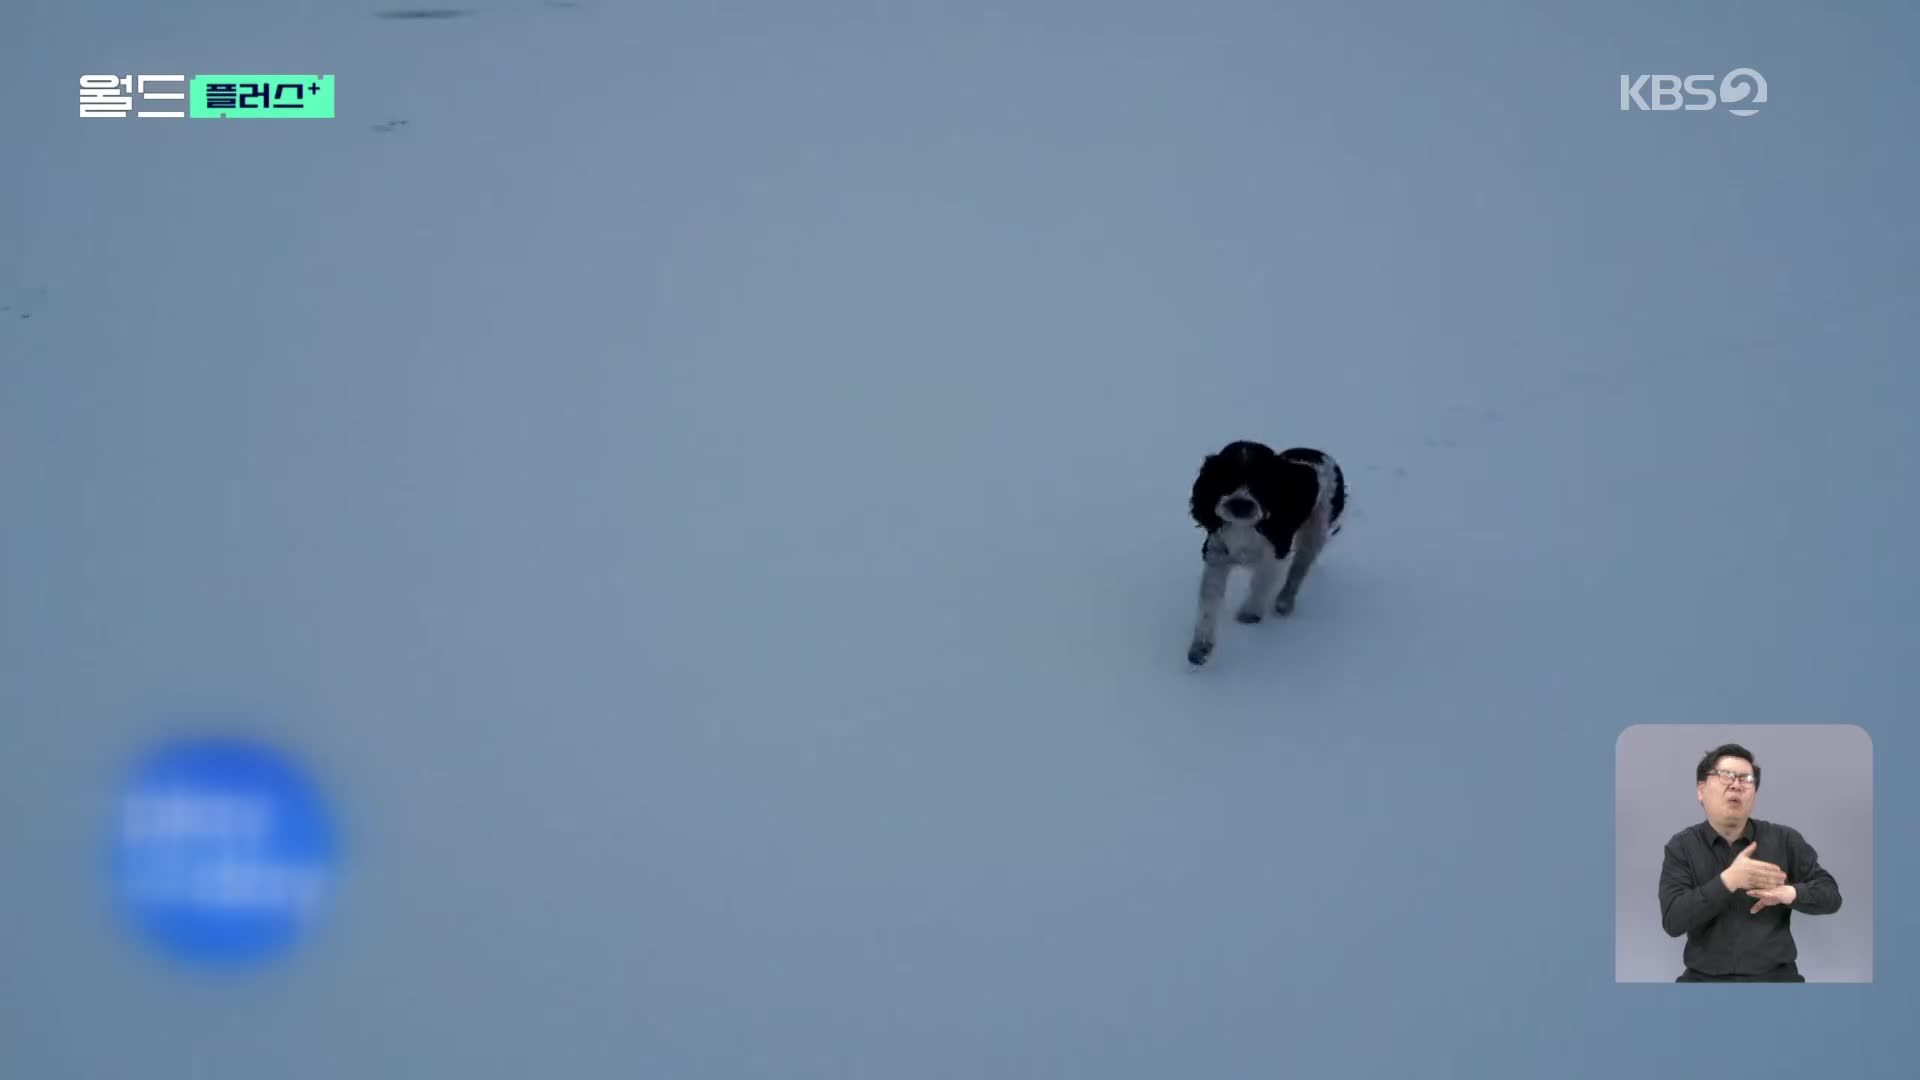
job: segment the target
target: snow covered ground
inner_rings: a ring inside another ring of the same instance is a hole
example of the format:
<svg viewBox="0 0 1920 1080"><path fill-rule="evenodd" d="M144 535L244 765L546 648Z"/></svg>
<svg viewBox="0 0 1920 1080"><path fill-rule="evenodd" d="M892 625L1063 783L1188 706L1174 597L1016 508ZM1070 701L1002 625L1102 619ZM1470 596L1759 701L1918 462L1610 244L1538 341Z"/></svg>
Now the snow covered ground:
<svg viewBox="0 0 1920 1080"><path fill-rule="evenodd" d="M0 19L0 462L1 1074L10 1077L1105 1077L1692 1075L1716 1062L1706 1031L1758 1033L1729 1060L1763 1074L1906 1075L1892 1034L1914 1013L1914 764L1915 527L1915 14L1905 5L1422 5L864 3L475 3L451 18L375 18L389 2L18 0ZM1878 983L1783 994L1614 986L1613 742L1630 723L1859 723L1879 770L1877 892L1832 918L1873 918ZM328 781L351 838L347 881L321 933L282 967L234 986L150 961L113 923L94 854L115 771L182 706L247 706ZM1207 669L1185 665L1200 542L1183 502L1202 454L1236 437L1325 447L1348 467L1353 516L1285 621L1224 630ZM339 118L291 124L77 119L82 73L331 72ZM1720 71L1761 69L1772 92L1761 114L1620 112L1620 73Z"/></svg>

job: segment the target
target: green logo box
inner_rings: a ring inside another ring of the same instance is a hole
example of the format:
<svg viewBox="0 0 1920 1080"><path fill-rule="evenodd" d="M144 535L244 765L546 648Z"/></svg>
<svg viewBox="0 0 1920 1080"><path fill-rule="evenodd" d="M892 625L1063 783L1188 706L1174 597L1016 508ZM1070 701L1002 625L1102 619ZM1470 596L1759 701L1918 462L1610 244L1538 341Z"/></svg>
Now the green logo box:
<svg viewBox="0 0 1920 1080"><path fill-rule="evenodd" d="M189 112L190 118L334 118L334 84L332 75L280 74L238 74L234 75L196 75L190 81Z"/></svg>

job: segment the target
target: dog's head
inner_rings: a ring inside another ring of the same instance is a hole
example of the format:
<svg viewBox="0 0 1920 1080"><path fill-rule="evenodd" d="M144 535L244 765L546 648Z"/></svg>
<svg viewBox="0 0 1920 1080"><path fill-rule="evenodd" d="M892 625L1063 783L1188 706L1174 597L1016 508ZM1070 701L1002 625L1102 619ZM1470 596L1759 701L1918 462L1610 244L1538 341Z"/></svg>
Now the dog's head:
<svg viewBox="0 0 1920 1080"><path fill-rule="evenodd" d="M1279 459L1270 447L1252 441L1236 441L1206 458L1194 483L1190 500L1190 511L1196 523L1210 532L1231 524L1257 526L1274 512L1271 483Z"/></svg>

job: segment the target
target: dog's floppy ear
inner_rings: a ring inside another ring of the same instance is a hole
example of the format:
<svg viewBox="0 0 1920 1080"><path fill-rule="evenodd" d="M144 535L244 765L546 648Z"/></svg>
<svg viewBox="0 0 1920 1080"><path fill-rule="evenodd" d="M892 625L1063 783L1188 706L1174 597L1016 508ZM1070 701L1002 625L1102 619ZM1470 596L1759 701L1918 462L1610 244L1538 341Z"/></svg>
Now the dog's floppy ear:
<svg viewBox="0 0 1920 1080"><path fill-rule="evenodd" d="M1199 526L1209 532L1217 531L1224 523L1214 509L1222 492L1219 487L1218 474L1222 464L1220 455L1209 455L1203 462L1193 484L1190 496L1190 514Z"/></svg>
<svg viewBox="0 0 1920 1080"><path fill-rule="evenodd" d="M1256 528L1272 545L1277 557L1284 557L1289 553L1293 535L1306 521L1316 500L1318 485L1309 470L1295 466L1283 465L1260 472L1253 483L1254 494L1266 511L1266 515Z"/></svg>

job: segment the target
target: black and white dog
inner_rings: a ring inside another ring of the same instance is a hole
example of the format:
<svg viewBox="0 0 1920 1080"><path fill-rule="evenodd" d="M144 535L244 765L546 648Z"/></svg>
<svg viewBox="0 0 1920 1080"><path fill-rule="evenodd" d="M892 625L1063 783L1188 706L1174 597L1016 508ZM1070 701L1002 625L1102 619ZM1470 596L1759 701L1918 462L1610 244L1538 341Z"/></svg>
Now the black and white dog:
<svg viewBox="0 0 1920 1080"><path fill-rule="evenodd" d="M1258 442L1236 441L1205 459L1192 488L1189 513L1206 534L1202 549L1203 570L1199 591L1198 615L1187 660L1194 665L1204 664L1214 648L1215 631L1232 567L1250 567L1254 576L1251 589L1235 618L1241 623L1258 623L1269 606L1278 615L1292 612L1302 583L1329 539L1339 532L1347 496L1343 472L1330 456L1318 450L1298 446L1278 453ZM1280 562L1293 553L1283 586L1273 595Z"/></svg>

